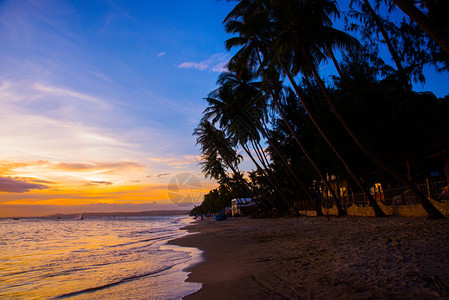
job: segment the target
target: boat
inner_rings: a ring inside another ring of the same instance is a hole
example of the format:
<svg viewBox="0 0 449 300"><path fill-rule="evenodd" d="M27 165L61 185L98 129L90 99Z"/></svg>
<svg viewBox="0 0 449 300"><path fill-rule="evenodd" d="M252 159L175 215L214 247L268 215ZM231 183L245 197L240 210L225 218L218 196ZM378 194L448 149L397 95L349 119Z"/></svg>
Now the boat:
<svg viewBox="0 0 449 300"><path fill-rule="evenodd" d="M84 218L82 214L79 214L79 217L76 219L80 220L83 220Z"/></svg>
<svg viewBox="0 0 449 300"><path fill-rule="evenodd" d="M214 216L216 221L222 221L227 219L227 215L223 213L220 213Z"/></svg>

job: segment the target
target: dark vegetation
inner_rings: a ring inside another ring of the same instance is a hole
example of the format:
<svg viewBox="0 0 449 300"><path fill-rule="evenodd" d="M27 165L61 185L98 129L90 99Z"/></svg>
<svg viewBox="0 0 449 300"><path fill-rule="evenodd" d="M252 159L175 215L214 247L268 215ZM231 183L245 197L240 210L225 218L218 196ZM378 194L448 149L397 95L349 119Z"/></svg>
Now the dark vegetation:
<svg viewBox="0 0 449 300"><path fill-rule="evenodd" d="M343 1L317 0L239 0L223 22L227 32L234 36L225 42L226 48L238 50L228 63L229 72L219 75L216 89L205 98L208 104L202 119L194 132L203 155L202 168L205 175L218 181L219 187L205 195L203 203L191 213L217 212L230 205L230 199L237 197L252 197L263 211L285 214L299 214L297 203L302 203L303 208L315 209L320 216L324 199L336 205L340 216L345 215L345 193L361 193L378 217L385 216L369 188L376 182L385 186L401 186L421 204L430 218L443 218L442 214L434 207L417 183L433 175L447 181L449 141L449 95L440 99L431 92L415 92L414 87L426 81L423 69L432 68L439 72L447 72L449 67L449 20L445 15L449 10L449 2L442 0L415 1L407 0L351 0L348 7L343 7ZM240 169L244 157L252 163L254 170L246 173ZM320 72L323 66L336 71L330 73ZM337 29L333 23L345 24L343 29Z"/></svg>

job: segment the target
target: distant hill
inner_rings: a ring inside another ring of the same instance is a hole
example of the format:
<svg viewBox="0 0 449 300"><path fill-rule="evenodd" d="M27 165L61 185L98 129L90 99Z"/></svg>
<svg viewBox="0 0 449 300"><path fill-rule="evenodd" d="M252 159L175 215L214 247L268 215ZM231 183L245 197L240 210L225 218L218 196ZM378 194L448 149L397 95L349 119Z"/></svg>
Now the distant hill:
<svg viewBox="0 0 449 300"><path fill-rule="evenodd" d="M103 212L81 213L85 217L109 217L116 216L114 217L135 216L169 216L188 215L190 211L188 210L156 210L154 211L128 212ZM46 217L57 217L66 218L79 217L80 213L74 214L55 214L49 215Z"/></svg>

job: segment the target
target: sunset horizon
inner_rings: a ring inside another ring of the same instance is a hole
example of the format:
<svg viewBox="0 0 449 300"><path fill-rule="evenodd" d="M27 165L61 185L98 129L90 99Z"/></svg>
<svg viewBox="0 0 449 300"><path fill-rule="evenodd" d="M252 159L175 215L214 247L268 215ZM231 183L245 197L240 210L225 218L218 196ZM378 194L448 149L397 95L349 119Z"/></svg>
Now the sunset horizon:
<svg viewBox="0 0 449 300"><path fill-rule="evenodd" d="M197 0L193 1L59 0L1 0L0 9L0 299L381 299L449 299L449 18L449 0Z"/></svg>
<svg viewBox="0 0 449 300"><path fill-rule="evenodd" d="M170 181L178 175L186 173L199 177L204 194L217 184L204 178L198 165L200 158L192 131L205 106L202 99L208 90L214 87L217 74L222 71L229 56L221 42L220 36L226 36L219 20L225 17L227 3L196 4L198 9L185 9L187 4L172 6L167 2L154 5L126 4L120 5L104 2L86 4L68 1L60 2L7 1L0 4L0 40L3 46L0 52L0 104L2 123L0 133L0 217L38 216L57 212L108 209L112 206L128 211L174 209L178 207L168 196ZM209 17L198 19L206 9ZM192 201L190 208L202 200ZM207 45L212 39L218 42Z"/></svg>

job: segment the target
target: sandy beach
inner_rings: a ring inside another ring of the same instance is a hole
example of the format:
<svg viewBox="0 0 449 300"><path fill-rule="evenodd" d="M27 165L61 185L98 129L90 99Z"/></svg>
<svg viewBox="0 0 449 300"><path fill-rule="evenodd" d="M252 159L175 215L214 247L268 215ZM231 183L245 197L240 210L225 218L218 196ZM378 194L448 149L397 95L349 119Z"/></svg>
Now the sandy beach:
<svg viewBox="0 0 449 300"><path fill-rule="evenodd" d="M187 271L191 272L188 281L203 283L203 288L186 299L433 299L438 298L449 299L449 219L434 221L419 218L406 218L392 217L384 219L361 217L330 218L326 217L302 217L297 218L263 219L233 218L220 222L208 218L187 227L189 232L197 233L169 242L180 246L197 247L203 251L204 261L191 267Z"/></svg>

